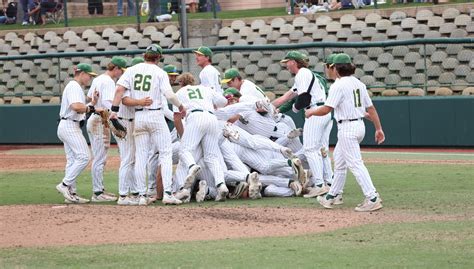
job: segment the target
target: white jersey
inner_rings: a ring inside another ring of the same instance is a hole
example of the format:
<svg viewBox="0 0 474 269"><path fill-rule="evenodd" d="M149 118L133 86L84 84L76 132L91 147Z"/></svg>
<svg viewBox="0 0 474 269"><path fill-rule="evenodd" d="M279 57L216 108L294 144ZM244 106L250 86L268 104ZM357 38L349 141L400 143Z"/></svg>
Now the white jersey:
<svg viewBox="0 0 474 269"><path fill-rule="evenodd" d="M158 109L162 107L162 95L166 92L172 90L167 73L155 64L145 63L141 63L127 69L118 81L117 84L126 88L130 93L130 97L134 99L141 99L149 96L153 101L153 104L144 108L153 109ZM138 109L143 107L137 106Z"/></svg>
<svg viewBox="0 0 474 269"><path fill-rule="evenodd" d="M75 103L79 103L86 104L85 96L82 88L78 82L72 79L66 86L63 92L61 103L60 114L59 114L61 118L66 118L71 120L79 121L85 119L85 113L78 113L71 108L71 104Z"/></svg>
<svg viewBox="0 0 474 269"><path fill-rule="evenodd" d="M128 106L124 105L121 101L118 115L118 117L124 119L131 120L129 119L134 119L135 115L135 106ZM130 91L126 91L123 96L122 99L126 97L130 97Z"/></svg>
<svg viewBox="0 0 474 269"><path fill-rule="evenodd" d="M306 68L301 68L296 75L294 84L292 88L293 91L300 95L304 93L308 92L309 87L312 79L314 76L314 82L312 87L310 91L311 99L310 107L320 103L325 102L326 98L325 91L318 78L316 78L312 71Z"/></svg>
<svg viewBox="0 0 474 269"><path fill-rule="evenodd" d="M250 110L239 113L240 117L236 124L239 127L243 129L253 135L260 135L268 138L272 137L276 137L275 132L278 130L276 122L272 118L267 116L263 116L254 110Z"/></svg>
<svg viewBox="0 0 474 269"><path fill-rule="evenodd" d="M215 67L210 64L203 68L199 75L199 80L200 78L201 85L214 89L218 94L222 94L223 92L220 81L221 77L220 73Z"/></svg>
<svg viewBox="0 0 474 269"><path fill-rule="evenodd" d="M342 77L333 84L330 89L328 98L324 105L334 108L334 116L336 121L364 118L365 114L366 108L373 105L366 88L365 84L353 76L349 76L345 77Z"/></svg>
<svg viewBox="0 0 474 269"><path fill-rule="evenodd" d="M265 93L261 90L262 89L252 82L248 80L243 80L243 82L240 88L241 98L240 97L240 102L252 101L256 101L261 100L266 98Z"/></svg>
<svg viewBox="0 0 474 269"><path fill-rule="evenodd" d="M116 85L114 80L107 74L103 74L96 77L92 82L87 95L90 98L95 98L94 93L96 90L99 94L97 98L95 108L105 108L110 109L114 97Z"/></svg>
<svg viewBox="0 0 474 269"><path fill-rule="evenodd" d="M214 112L214 104L218 107L223 107L227 103L227 99L221 95L202 85L197 85L193 86L189 85L180 89L176 94L181 103L186 107L187 111L191 112L196 109L205 111ZM173 108L177 111L176 107Z"/></svg>

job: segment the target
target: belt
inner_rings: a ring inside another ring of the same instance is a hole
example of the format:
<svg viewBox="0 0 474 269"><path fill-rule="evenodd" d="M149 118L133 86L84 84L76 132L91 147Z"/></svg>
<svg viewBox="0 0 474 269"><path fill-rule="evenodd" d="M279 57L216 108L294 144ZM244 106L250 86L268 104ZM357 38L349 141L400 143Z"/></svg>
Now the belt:
<svg viewBox="0 0 474 269"><path fill-rule="evenodd" d="M209 113L212 114L214 114L210 111L199 109L195 109L190 111L191 113L196 112L204 112L204 111Z"/></svg>
<svg viewBox="0 0 474 269"><path fill-rule="evenodd" d="M124 118L120 117L118 117L118 119L127 121L132 122L133 122L134 119L133 118L131 119Z"/></svg>
<svg viewBox="0 0 474 269"><path fill-rule="evenodd" d="M316 103L309 106L310 107L321 106L325 104L325 102L318 102Z"/></svg>
<svg viewBox="0 0 474 269"><path fill-rule="evenodd" d="M144 108L146 109L142 108L136 108L135 111L142 111L147 110L152 111L161 110L161 108L152 109Z"/></svg>
<svg viewBox="0 0 474 269"><path fill-rule="evenodd" d="M75 120L64 117L59 118L62 120L69 120L75 122L81 122L81 120Z"/></svg>
<svg viewBox="0 0 474 269"><path fill-rule="evenodd" d="M339 120L336 122L340 124L344 122L351 122L361 120L364 118L355 118L353 119Z"/></svg>

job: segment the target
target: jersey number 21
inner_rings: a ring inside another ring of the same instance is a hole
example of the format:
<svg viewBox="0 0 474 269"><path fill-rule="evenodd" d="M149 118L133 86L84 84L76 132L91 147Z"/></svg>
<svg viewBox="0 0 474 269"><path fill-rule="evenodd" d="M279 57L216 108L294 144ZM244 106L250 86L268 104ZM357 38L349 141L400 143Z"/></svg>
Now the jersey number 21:
<svg viewBox="0 0 474 269"><path fill-rule="evenodd" d="M198 88L194 89L188 89L188 93L189 99L203 99L202 94L201 96L200 89Z"/></svg>

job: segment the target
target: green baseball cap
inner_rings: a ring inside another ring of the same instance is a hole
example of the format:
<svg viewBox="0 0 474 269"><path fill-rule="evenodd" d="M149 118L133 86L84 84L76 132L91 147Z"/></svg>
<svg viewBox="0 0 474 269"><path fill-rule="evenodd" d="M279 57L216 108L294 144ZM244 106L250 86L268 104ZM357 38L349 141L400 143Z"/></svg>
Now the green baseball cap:
<svg viewBox="0 0 474 269"><path fill-rule="evenodd" d="M169 75L179 75L179 73L176 66L172 65L167 65L163 67L163 70Z"/></svg>
<svg viewBox="0 0 474 269"><path fill-rule="evenodd" d="M76 71L79 71L84 72L92 76L97 76L97 73L93 72L92 67L90 64L85 63L81 63L76 66Z"/></svg>
<svg viewBox="0 0 474 269"><path fill-rule="evenodd" d="M289 51L286 55L284 59L279 62L284 63L285 63L289 61L290 60L297 60L303 61L307 60L307 56L304 54L300 52L296 51Z"/></svg>
<svg viewBox="0 0 474 269"><path fill-rule="evenodd" d="M132 59L130 66L133 66L137 64L145 62L143 61L145 60L141 57L136 57Z"/></svg>
<svg viewBox="0 0 474 269"><path fill-rule="evenodd" d="M232 68L228 70L224 73L224 79L221 80L221 82L222 84L227 83L232 80L232 79L236 77L240 77L240 74L238 70L234 68Z"/></svg>
<svg viewBox="0 0 474 269"><path fill-rule="evenodd" d="M161 56L162 52L162 48L159 45L153 44L149 46L146 49L145 54L160 54Z"/></svg>
<svg viewBox="0 0 474 269"><path fill-rule="evenodd" d="M329 64L329 65L333 64L334 60L334 57L338 54L334 53L332 54L331 54L327 56L325 61L324 64Z"/></svg>
<svg viewBox="0 0 474 269"><path fill-rule="evenodd" d="M223 93L224 96L230 95L234 95L232 96L239 98L241 97L241 93L235 88L231 87L229 88L227 88Z"/></svg>
<svg viewBox="0 0 474 269"><path fill-rule="evenodd" d="M352 63L351 58L348 54L344 53L339 53L338 55L337 53L335 57L334 55L333 64L350 64Z"/></svg>
<svg viewBox="0 0 474 269"><path fill-rule="evenodd" d="M211 56L212 58L213 53L211 49L210 48L205 46L203 46L199 47L196 51L195 49L193 52L194 53L206 56L210 58Z"/></svg>
<svg viewBox="0 0 474 269"><path fill-rule="evenodd" d="M111 63L115 65L116 66L120 67L122 70L126 70L127 65L127 61L122 57L114 56L111 61Z"/></svg>

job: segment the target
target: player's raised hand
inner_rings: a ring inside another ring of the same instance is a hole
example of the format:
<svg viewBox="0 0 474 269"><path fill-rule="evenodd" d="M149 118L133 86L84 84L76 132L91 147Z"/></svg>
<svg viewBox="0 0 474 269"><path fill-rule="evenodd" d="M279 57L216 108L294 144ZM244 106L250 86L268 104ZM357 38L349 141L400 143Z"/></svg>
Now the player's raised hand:
<svg viewBox="0 0 474 269"><path fill-rule="evenodd" d="M382 129L378 129L380 130L376 130L375 135L375 140L377 143L378 144L382 144L385 140L385 135Z"/></svg>

